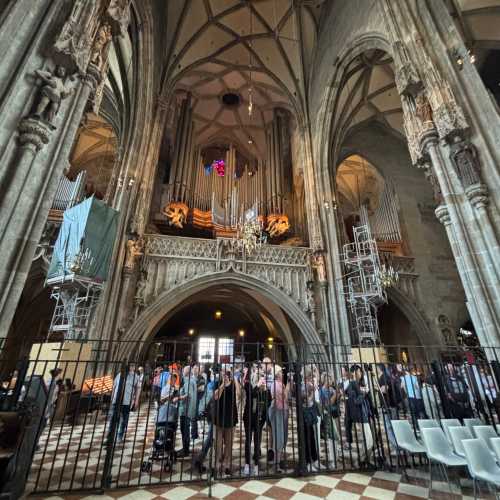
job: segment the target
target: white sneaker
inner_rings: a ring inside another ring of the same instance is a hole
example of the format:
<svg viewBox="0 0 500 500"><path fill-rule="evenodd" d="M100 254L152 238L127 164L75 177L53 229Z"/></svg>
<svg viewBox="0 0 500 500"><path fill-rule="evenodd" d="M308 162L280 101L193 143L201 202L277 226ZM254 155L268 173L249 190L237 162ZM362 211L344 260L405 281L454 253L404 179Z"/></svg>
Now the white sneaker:
<svg viewBox="0 0 500 500"><path fill-rule="evenodd" d="M259 469L258 465L255 465L253 468L253 476L258 476L259 472Z"/></svg>
<svg viewBox="0 0 500 500"><path fill-rule="evenodd" d="M313 466L315 467L317 471L319 471L321 467L320 464L319 460L315 462L314 462Z"/></svg>
<svg viewBox="0 0 500 500"><path fill-rule="evenodd" d="M315 466L317 465L310 463L312 464L308 464L309 471L312 472L317 472L320 470Z"/></svg>
<svg viewBox="0 0 500 500"><path fill-rule="evenodd" d="M250 474L250 466L249 464L245 464L244 468L243 473L245 476L249 476Z"/></svg>

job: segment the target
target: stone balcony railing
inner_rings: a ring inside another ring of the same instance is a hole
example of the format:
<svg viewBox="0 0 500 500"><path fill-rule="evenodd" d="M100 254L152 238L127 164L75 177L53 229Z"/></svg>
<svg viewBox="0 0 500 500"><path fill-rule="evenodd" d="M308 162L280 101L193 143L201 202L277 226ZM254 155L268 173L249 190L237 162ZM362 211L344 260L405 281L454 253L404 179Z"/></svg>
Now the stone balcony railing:
<svg viewBox="0 0 500 500"><path fill-rule="evenodd" d="M311 260L312 249L302 247L289 247L265 244L249 255L240 248L235 240L227 238L204 239L148 234L145 237L142 285L137 288L141 290L139 298L145 305L152 302L160 293L171 290L184 283L196 278L220 272L234 272L253 277L284 292L296 302L305 312L310 308L307 283L312 279Z"/></svg>

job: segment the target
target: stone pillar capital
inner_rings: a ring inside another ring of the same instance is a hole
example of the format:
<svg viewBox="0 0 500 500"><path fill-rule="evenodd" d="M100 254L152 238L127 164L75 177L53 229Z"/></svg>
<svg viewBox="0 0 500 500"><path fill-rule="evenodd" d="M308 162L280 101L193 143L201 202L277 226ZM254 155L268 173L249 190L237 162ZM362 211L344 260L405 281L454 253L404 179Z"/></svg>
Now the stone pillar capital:
<svg viewBox="0 0 500 500"><path fill-rule="evenodd" d="M426 155L428 153L428 149L432 146L438 145L439 141L439 136L436 128L432 125L424 129L420 135L419 139L419 143L422 155Z"/></svg>
<svg viewBox="0 0 500 500"><path fill-rule="evenodd" d="M479 210L484 208L489 204L488 189L484 184L478 183L469 186L465 189L465 193L467 197L471 203L475 208Z"/></svg>
<svg viewBox="0 0 500 500"><path fill-rule="evenodd" d="M451 220L448 208L446 205L442 204L436 208L435 213L435 214L437 218L445 227L451 224Z"/></svg>
<svg viewBox="0 0 500 500"><path fill-rule="evenodd" d="M50 124L40 119L32 117L22 119L18 126L18 129L20 133L19 140L21 147L32 150L33 154L37 154L42 149L44 145L48 144L52 130L55 128Z"/></svg>

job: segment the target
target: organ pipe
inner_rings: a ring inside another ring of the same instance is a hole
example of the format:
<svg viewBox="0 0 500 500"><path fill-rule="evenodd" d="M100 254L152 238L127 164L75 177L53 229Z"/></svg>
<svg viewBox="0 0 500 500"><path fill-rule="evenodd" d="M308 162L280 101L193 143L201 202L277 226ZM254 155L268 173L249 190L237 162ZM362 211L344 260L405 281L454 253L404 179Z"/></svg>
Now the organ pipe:
<svg viewBox="0 0 500 500"><path fill-rule="evenodd" d="M382 241L391 241L398 242L402 240L401 230L398 213L398 208L396 194L393 185L388 181L381 196L379 205L372 216L370 216L370 222L373 234L376 239Z"/></svg>

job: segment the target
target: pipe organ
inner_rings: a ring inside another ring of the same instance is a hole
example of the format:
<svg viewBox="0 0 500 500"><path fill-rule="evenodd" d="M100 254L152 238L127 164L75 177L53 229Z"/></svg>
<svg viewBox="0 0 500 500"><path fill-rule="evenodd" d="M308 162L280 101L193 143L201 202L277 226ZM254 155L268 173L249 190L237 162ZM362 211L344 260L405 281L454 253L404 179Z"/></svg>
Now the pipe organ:
<svg viewBox="0 0 500 500"><path fill-rule="evenodd" d="M168 182L162 193L162 211L172 227L183 228L185 223L190 223L195 227L205 228L218 227L224 228L223 234L233 231L247 210L256 207L258 215L262 220L286 219L286 224L279 227L290 227L287 212L291 212L292 172L289 120L287 110L276 108L273 113L273 118L267 125L265 158L256 157L248 152L248 148L233 140L221 137L208 144L196 144L196 131L191 96L187 95L180 104L174 150ZM224 172L221 176L211 165L218 160L224 161Z"/></svg>

